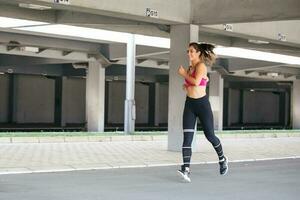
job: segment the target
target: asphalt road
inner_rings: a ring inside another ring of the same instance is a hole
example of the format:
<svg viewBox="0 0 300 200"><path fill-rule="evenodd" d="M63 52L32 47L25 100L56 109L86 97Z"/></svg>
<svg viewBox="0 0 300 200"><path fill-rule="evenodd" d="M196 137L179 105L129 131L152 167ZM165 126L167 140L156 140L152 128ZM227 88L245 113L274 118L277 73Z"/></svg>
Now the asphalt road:
<svg viewBox="0 0 300 200"><path fill-rule="evenodd" d="M197 165L192 166L192 183L184 183L177 175L175 166L161 167L99 170L66 172L4 175L0 175L0 200L109 200L155 200L159 199L166 200L189 200L198 199L213 200L217 199L244 200L257 200L264 199L279 200L300 199L300 159L284 159L286 160L266 161L239 163L230 163L230 170L226 176L219 176L217 164Z"/></svg>

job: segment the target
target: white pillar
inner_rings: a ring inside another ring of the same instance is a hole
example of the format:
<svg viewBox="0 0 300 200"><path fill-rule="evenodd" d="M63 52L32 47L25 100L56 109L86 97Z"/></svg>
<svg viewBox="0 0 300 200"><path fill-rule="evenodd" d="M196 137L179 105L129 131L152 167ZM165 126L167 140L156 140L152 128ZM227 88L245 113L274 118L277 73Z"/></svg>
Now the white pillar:
<svg viewBox="0 0 300 200"><path fill-rule="evenodd" d="M186 95L182 88L183 83L183 79L178 75L177 70L180 65L187 67L189 63L186 51L190 42L198 42L199 27L196 25L171 25L171 35L170 61L169 80L169 97L168 120L168 150L175 151L181 151L181 149L183 138L182 118L185 99Z"/></svg>
<svg viewBox="0 0 300 200"><path fill-rule="evenodd" d="M135 63L136 51L135 38L134 34L130 34L127 44L127 56L126 77L126 93L124 119L124 133L126 134L133 133L135 129L135 121L136 117L135 104L134 96L135 92Z"/></svg>
<svg viewBox="0 0 300 200"><path fill-rule="evenodd" d="M86 107L87 127L88 131L103 132L104 130L104 119L105 97L105 70L99 62L93 61L89 62L89 66L87 71L86 88Z"/></svg>
<svg viewBox="0 0 300 200"><path fill-rule="evenodd" d="M220 74L218 72L214 72L210 74L209 87L209 101L210 101L214 117L214 126L215 130L222 130L223 128L223 95L224 81Z"/></svg>
<svg viewBox="0 0 300 200"><path fill-rule="evenodd" d="M291 111L292 113L292 117L293 129L300 129L300 80L296 80L293 82L292 97L292 107Z"/></svg>

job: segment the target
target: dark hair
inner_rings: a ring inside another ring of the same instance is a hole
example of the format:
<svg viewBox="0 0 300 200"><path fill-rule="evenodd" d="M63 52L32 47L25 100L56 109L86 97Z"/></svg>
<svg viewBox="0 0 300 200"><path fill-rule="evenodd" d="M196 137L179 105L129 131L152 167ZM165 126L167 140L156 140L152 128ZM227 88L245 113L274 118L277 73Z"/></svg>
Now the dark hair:
<svg viewBox="0 0 300 200"><path fill-rule="evenodd" d="M210 66L214 63L216 59L216 55L213 50L214 50L215 46L211 44L205 43L199 43L193 42L189 44L189 47L193 47L196 51L197 52L201 51L200 52L200 56L199 56L203 61L206 64Z"/></svg>

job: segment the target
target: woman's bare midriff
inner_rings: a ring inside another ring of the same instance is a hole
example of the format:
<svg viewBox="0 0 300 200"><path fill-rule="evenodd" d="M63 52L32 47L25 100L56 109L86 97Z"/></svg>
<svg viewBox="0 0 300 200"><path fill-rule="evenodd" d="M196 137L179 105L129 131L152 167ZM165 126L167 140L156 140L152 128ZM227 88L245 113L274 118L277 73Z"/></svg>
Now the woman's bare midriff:
<svg viewBox="0 0 300 200"><path fill-rule="evenodd" d="M187 96L191 98L198 99L196 98L200 98L206 95L206 86L190 86L186 88Z"/></svg>

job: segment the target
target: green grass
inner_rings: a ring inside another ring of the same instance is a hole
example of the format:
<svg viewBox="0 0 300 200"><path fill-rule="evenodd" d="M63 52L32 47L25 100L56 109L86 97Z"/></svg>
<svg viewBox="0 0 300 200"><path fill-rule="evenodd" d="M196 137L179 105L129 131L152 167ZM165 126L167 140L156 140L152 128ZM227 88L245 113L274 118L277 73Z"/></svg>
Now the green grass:
<svg viewBox="0 0 300 200"><path fill-rule="evenodd" d="M118 131L119 132L0 132L0 137L60 137L58 136L65 137L86 136L122 136L126 135L122 132ZM278 134L285 133L300 133L300 132L299 128L298 130L244 130L216 131L217 134L250 134L269 133L274 133ZM159 135L167 135L167 131L139 131L134 133L130 135L148 135L152 136ZM203 134L203 132L201 131L197 131L197 134Z"/></svg>

